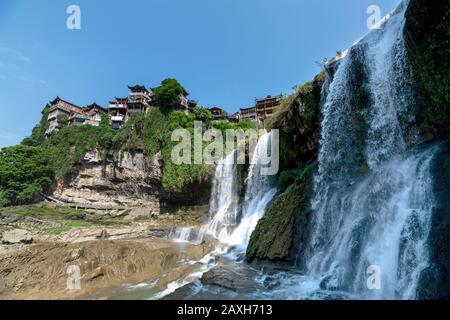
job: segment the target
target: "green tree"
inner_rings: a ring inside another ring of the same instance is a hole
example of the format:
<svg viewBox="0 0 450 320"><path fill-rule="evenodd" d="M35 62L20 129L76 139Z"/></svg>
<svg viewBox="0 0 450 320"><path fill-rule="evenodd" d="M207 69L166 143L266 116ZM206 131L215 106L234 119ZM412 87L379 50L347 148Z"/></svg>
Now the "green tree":
<svg viewBox="0 0 450 320"><path fill-rule="evenodd" d="M186 114L183 112L179 111L175 111L171 113L170 114L168 120L168 129L170 132L176 129L188 128L192 128L194 127L194 123L195 117L191 114Z"/></svg>
<svg viewBox="0 0 450 320"><path fill-rule="evenodd" d="M175 108L181 103L180 96L185 90L181 84L177 80L172 78L169 78L162 81L160 86L154 89L156 99L159 106L165 108L168 112L174 108Z"/></svg>
<svg viewBox="0 0 450 320"><path fill-rule="evenodd" d="M202 121L205 126L208 127L210 126L212 119L213 121L213 116L211 112L206 108L196 108L193 110L193 114L195 118L195 120L200 121Z"/></svg>
<svg viewBox="0 0 450 320"><path fill-rule="evenodd" d="M43 110L41 119L38 125L37 125L33 128L31 136L26 138L22 141L22 144L29 146L40 146L44 143L45 139L45 133L48 127L48 116L50 107L51 106L47 105L46 106Z"/></svg>
<svg viewBox="0 0 450 320"><path fill-rule="evenodd" d="M33 202L51 184L53 176L53 172L49 163L49 158L45 150L40 147L33 147L22 145L12 147L4 148L0 151L0 206L11 205L24 204Z"/></svg>

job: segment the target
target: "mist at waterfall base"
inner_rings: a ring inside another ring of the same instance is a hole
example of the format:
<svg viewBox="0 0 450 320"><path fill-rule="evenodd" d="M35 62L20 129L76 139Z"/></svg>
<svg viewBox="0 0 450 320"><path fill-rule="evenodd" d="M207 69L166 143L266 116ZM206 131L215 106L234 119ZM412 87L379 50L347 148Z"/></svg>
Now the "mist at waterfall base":
<svg viewBox="0 0 450 320"><path fill-rule="evenodd" d="M378 30L374 30L353 46L337 64L333 77L329 77L324 90L318 172L315 177L311 206L313 212L306 249L298 255L298 265L287 270L260 268L246 264L242 258L250 236L266 207L276 193L271 179L257 174L257 164L250 168L247 192L240 212L235 185L236 168L230 164L235 154L230 155L217 166L211 201L211 223L195 236L185 228L178 237L187 241L198 240L197 236L207 233L216 237L224 250L215 252L221 263L234 271L236 279L246 283L238 291L201 283L198 279L192 281L178 298L223 299L415 299L420 273L428 266L429 255L426 242L430 229L432 209L435 204L432 186L431 163L440 145L414 146L420 142L414 128L414 90L413 79L407 58L403 34L407 1L403 2ZM380 272L380 288L371 288L368 284L370 266L375 266ZM260 138L259 147L268 141L270 135Z"/></svg>

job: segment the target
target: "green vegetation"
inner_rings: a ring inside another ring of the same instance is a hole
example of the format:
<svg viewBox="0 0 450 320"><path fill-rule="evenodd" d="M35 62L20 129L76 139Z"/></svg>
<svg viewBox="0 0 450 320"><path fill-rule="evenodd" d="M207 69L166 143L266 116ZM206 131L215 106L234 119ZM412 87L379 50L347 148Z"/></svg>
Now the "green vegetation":
<svg viewBox="0 0 450 320"><path fill-rule="evenodd" d="M15 214L23 216L38 218L43 219L59 220L63 219L80 221L84 219L86 214L83 210L77 210L73 208L43 204L35 204L33 205L24 205L11 207L0 209L0 213L2 212Z"/></svg>
<svg viewBox="0 0 450 320"><path fill-rule="evenodd" d="M51 185L54 179L61 181L76 173L77 165L81 162L88 151L98 151L105 162L110 154L120 154L120 159L125 151L142 150L147 157L152 157L160 153L163 165L162 176L162 185L165 190L171 192L184 192L188 186L195 183L202 184L210 178L212 171L212 166L204 164L186 164L176 165L171 160L172 149L178 142L171 141L172 131L176 129L187 129L193 138L194 121L202 121L204 130L214 128L221 130L242 128L244 130L255 127L253 123L246 121L233 124L223 121L214 121L211 112L205 108L197 108L190 114L175 110L180 102L180 95L186 92L182 85L175 79L164 79L158 88L154 89L158 105L150 108L147 113L136 113L131 115L126 123L119 129L112 129L107 114L103 115L99 126L66 126L46 138L45 133L48 128L49 105L44 108L40 122L32 131L31 136L23 140L21 145L15 147L3 149L0 155L0 206L18 205L30 203L39 198L40 194ZM63 123L68 121L67 116L59 116L58 121Z"/></svg>
<svg viewBox="0 0 450 320"><path fill-rule="evenodd" d="M281 171L300 168L306 163L316 160L318 149L318 141L320 129L321 113L320 111L322 86L325 81L325 72L323 71L312 80L301 86L294 87L295 93L284 97L280 106L272 117L268 122L268 128L280 129L280 167Z"/></svg>
<svg viewBox="0 0 450 320"><path fill-rule="evenodd" d="M66 114L61 114L57 115L57 121L62 124L67 124L69 120L69 116Z"/></svg>
<svg viewBox="0 0 450 320"><path fill-rule="evenodd" d="M31 203L40 197L42 192L52 183L53 173L49 164L49 158L45 150L39 147L33 147L22 145L0 149L0 206L4 206Z"/></svg>
<svg viewBox="0 0 450 320"><path fill-rule="evenodd" d="M144 150L147 155L152 156L156 155L163 148L167 133L167 121L166 117L159 108L151 108L147 113L145 119L145 124L143 133L144 139Z"/></svg>
<svg viewBox="0 0 450 320"><path fill-rule="evenodd" d="M98 145L99 128L91 126L66 126L56 133L51 135L48 140L44 141L43 147L50 159L50 163L57 179L62 179L73 172L75 164L79 162L84 156L87 151L95 149Z"/></svg>
<svg viewBox="0 0 450 320"><path fill-rule="evenodd" d="M45 139L45 132L47 129L48 125L47 121L49 113L50 106L46 105L43 110L41 119L38 125L37 125L33 128L31 136L24 139L22 142L23 145L32 146L40 146L44 143Z"/></svg>
<svg viewBox="0 0 450 320"><path fill-rule="evenodd" d="M287 189L293 184L306 179L312 175L312 173L316 168L316 163L311 163L302 167L281 172L278 179L278 188L279 192L283 192Z"/></svg>
<svg viewBox="0 0 450 320"><path fill-rule="evenodd" d="M213 119L213 116L211 112L206 108L195 108L193 112L193 115L197 121L202 121L204 125L208 126L209 127Z"/></svg>
<svg viewBox="0 0 450 320"><path fill-rule="evenodd" d="M167 110L172 110L181 103L180 96L185 90L181 84L177 80L172 78L169 78L162 81L160 86L154 89L155 96L159 106Z"/></svg>
<svg viewBox="0 0 450 320"><path fill-rule="evenodd" d="M75 220L71 221L67 221L63 221L60 226L53 228L52 227L49 231L50 234L58 235L69 231L72 229L79 228L89 228L95 226L93 223L86 221L79 221Z"/></svg>
<svg viewBox="0 0 450 320"><path fill-rule="evenodd" d="M318 146L318 135L320 131L320 123L321 115L320 111L321 91L325 78L326 73L322 72L312 80L301 86L296 86L293 94L284 97L281 105L274 115L267 123L270 129L279 129L280 137L279 143L280 151L280 172L277 185L279 194L268 207L265 215L259 222L251 236L246 255L248 261L259 260L269 260L295 262L296 256L303 250L302 246L306 239L310 217L310 197L313 173L316 169Z"/></svg>
<svg viewBox="0 0 450 320"><path fill-rule="evenodd" d="M450 33L450 1L438 1L430 6L427 0L416 0L410 2L406 17L406 26L407 46L410 59L413 65L413 70L417 80L419 92L419 102L418 115L421 121L424 120L430 124L438 127L442 132L450 134L450 92L449 88L450 78L450 63L448 58Z"/></svg>
<svg viewBox="0 0 450 320"><path fill-rule="evenodd" d="M260 260L283 261L294 262L298 252L302 250L301 246L306 238L310 212L310 197L313 172L316 165L308 165L302 170L300 174L289 173L295 176L295 180L269 205L263 218L259 221L257 226L250 239L246 254L247 260L251 262L256 259ZM287 185L287 182L280 182Z"/></svg>

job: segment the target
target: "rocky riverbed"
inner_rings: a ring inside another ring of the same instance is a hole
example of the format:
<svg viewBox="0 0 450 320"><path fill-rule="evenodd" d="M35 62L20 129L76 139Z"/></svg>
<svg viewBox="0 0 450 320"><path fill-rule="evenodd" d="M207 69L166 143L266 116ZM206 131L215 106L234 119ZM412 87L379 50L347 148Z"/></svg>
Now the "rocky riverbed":
<svg viewBox="0 0 450 320"><path fill-rule="evenodd" d="M64 208L57 208L44 204L29 207L2 209L0 213L0 231L2 235L0 249L0 299L108 299L111 292L124 285L135 285L145 282L153 282L156 288L164 290L167 284L191 272L193 265L183 262L200 260L214 248L213 240L206 237L199 245L189 244L180 245L167 239L170 229L177 226L197 226L202 223L205 217L204 208L182 209L145 219L121 218L96 219L92 215L80 210L75 211Z"/></svg>

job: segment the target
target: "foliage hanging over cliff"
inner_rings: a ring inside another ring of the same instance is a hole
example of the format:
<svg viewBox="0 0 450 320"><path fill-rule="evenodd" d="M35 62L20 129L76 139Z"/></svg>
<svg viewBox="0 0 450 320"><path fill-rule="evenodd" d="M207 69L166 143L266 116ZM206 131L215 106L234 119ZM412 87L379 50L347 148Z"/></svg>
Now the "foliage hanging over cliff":
<svg viewBox="0 0 450 320"><path fill-rule="evenodd" d="M0 151L0 207L10 205L26 204L31 202L40 197L41 193L51 184L53 176L53 172L50 166L50 160L45 149L38 147L33 147L22 145L12 147L4 148Z"/></svg>
<svg viewBox="0 0 450 320"><path fill-rule="evenodd" d="M323 71L312 80L300 86L296 86L294 93L284 98L280 107L275 113L268 123L269 128L280 129L280 170L286 170L296 168L304 163L314 160L317 157L319 138L321 115L321 97L322 87L325 81L325 72Z"/></svg>
<svg viewBox="0 0 450 320"><path fill-rule="evenodd" d="M41 119L38 125L37 125L33 128L31 136L26 138L22 141L22 144L29 146L39 146L43 144L45 140L45 133L48 127L48 120L47 122L50 106L46 105L43 110Z"/></svg>

